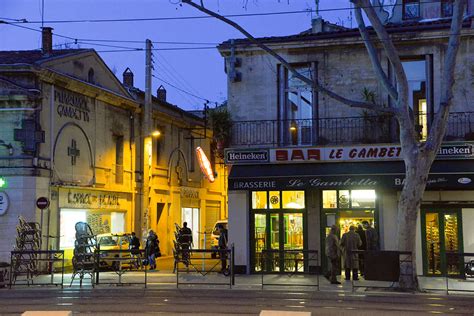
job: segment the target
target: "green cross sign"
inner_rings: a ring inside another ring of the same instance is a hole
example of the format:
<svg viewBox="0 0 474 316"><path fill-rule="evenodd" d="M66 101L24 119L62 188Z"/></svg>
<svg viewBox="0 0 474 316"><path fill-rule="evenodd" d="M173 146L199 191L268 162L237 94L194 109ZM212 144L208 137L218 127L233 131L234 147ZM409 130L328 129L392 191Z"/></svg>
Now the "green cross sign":
<svg viewBox="0 0 474 316"><path fill-rule="evenodd" d="M6 183L7 184L5 179L0 177L0 188L6 187Z"/></svg>

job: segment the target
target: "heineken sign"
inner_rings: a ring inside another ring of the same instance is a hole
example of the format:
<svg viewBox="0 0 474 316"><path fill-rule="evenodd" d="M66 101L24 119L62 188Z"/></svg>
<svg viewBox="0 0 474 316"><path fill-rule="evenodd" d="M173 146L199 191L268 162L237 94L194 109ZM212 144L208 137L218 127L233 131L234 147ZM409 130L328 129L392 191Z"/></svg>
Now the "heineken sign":
<svg viewBox="0 0 474 316"><path fill-rule="evenodd" d="M383 161L398 161L402 159L402 150L400 145L395 144L393 145L364 145L333 147L292 147L272 149L254 149L256 150L227 149L225 153L225 160L227 164L252 164L271 163L275 164L302 163L339 162ZM444 143L437 153L437 160L458 159L474 159L474 143L466 142L460 143Z"/></svg>

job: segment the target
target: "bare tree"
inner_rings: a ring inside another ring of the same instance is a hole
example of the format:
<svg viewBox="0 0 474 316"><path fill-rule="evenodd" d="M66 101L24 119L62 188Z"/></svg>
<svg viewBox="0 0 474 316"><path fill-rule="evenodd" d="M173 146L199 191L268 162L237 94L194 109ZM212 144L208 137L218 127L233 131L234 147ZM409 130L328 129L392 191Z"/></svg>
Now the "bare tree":
<svg viewBox="0 0 474 316"><path fill-rule="evenodd" d="M443 139L445 133L449 112L452 105L454 80L454 71L456 59L460 44L460 33L467 0L455 0L454 5L450 31L444 62L443 72L441 76L442 87L439 108L432 123L426 141L419 141L413 118L413 113L409 105L409 93L407 77L402 65L398 51L383 24L369 0L349 0L354 4L355 16L361 36L364 42L377 79L379 80L393 102L389 107L380 104L351 100L332 91L323 86L316 80L310 79L300 74L281 56L276 52L254 37L237 23L205 7L204 1L200 0L199 4L189 0L182 0L182 2L222 21L238 30L254 44L275 58L296 77L320 92L350 107L362 108L394 115L400 127L400 141L402 149L402 155L405 165L405 182L398 203L398 250L413 252L413 262L415 262L416 220L425 190L430 169ZM400 288L418 288L416 270L410 265L401 265ZM383 69L375 48L376 39L393 67L396 81L396 86L392 83ZM377 38L370 37L362 15L362 10L370 22Z"/></svg>

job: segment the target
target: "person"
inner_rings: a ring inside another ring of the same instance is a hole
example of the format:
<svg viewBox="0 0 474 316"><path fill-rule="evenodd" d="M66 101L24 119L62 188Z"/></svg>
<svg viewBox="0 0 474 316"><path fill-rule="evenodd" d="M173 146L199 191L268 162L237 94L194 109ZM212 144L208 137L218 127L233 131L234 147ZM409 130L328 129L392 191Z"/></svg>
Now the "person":
<svg viewBox="0 0 474 316"><path fill-rule="evenodd" d="M135 232L132 232L131 235L129 244L130 254L131 252L131 257L134 259L135 263L134 263L136 268L140 267L141 266L140 257L140 241L138 237L137 238Z"/></svg>
<svg viewBox="0 0 474 316"><path fill-rule="evenodd" d="M178 241L183 251L182 255L182 259L187 268L189 264L189 256L190 258L189 249L190 249L193 242L192 234L192 230L188 227L187 226L187 222L183 222L183 227L179 230L179 234Z"/></svg>
<svg viewBox="0 0 474 316"><path fill-rule="evenodd" d="M368 221L363 221L362 223L365 229L366 241L366 250L371 251L377 251L378 249L378 235L376 230L372 227L371 226Z"/></svg>
<svg viewBox="0 0 474 316"><path fill-rule="evenodd" d="M359 250L365 251L367 248L366 236L365 231L362 225L360 223L357 228L356 232L359 236L361 238L362 244L358 249ZM364 275L364 255L365 254L361 253L359 255L359 265L361 273L361 275Z"/></svg>
<svg viewBox="0 0 474 316"><path fill-rule="evenodd" d="M158 252L159 246L159 242L158 237L155 232L151 229L150 228L146 242L146 255L148 259L148 261L150 265L150 270L152 270L156 269L156 259L155 259Z"/></svg>
<svg viewBox="0 0 474 316"><path fill-rule="evenodd" d="M218 240L218 249L220 250L227 250L228 236L228 232L221 223L220 225L219 223L218 227L220 234ZM223 251L221 253L220 251L221 267L221 273L225 273L227 269L227 254Z"/></svg>
<svg viewBox="0 0 474 316"><path fill-rule="evenodd" d="M329 281L333 284L341 284L337 279L337 274L339 273L340 251L338 234L338 230L336 225L332 225L329 233L325 241L325 253L329 260L330 264L330 274Z"/></svg>
<svg viewBox="0 0 474 316"><path fill-rule="evenodd" d="M348 232L343 235L341 239L341 246L344 251L344 257L345 277L346 281L351 279L351 270L352 272L352 280L358 280L358 276L359 262L357 253L353 253L351 252L357 250L362 244L361 238L359 236L355 231L355 226L351 225Z"/></svg>

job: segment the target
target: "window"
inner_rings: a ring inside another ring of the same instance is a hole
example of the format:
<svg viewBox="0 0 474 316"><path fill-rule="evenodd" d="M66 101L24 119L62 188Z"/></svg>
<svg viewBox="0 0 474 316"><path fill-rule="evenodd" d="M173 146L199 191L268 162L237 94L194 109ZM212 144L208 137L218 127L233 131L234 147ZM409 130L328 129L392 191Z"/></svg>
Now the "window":
<svg viewBox="0 0 474 316"><path fill-rule="evenodd" d="M415 19L420 18L420 4L419 0L403 0L403 19Z"/></svg>
<svg viewBox="0 0 474 316"><path fill-rule="evenodd" d="M314 106L313 101L313 87L304 82L285 69L281 73L281 77L285 78L284 83L284 90L282 94L284 97L281 113L283 138L285 143L293 145L312 144L315 138L313 135ZM311 79L315 79L313 68L313 64L307 64L294 66L295 70L300 74L307 78Z"/></svg>
<svg viewBox="0 0 474 316"><path fill-rule="evenodd" d="M441 16L444 17L451 17L453 14L453 5L454 1L452 0L441 0Z"/></svg>
<svg viewBox="0 0 474 316"><path fill-rule="evenodd" d="M409 89L409 105L413 110L415 117L416 128L419 134L420 140L426 140L428 132L428 127L427 84L426 61L424 60L411 60L403 61L402 64L407 77Z"/></svg>
<svg viewBox="0 0 474 316"><path fill-rule="evenodd" d="M252 209L305 209L305 191L252 191Z"/></svg>
<svg viewBox="0 0 474 316"><path fill-rule="evenodd" d="M123 183L123 141L123 136L115 136L116 155L115 156L115 181L118 185Z"/></svg>
<svg viewBox="0 0 474 316"><path fill-rule="evenodd" d="M376 207L376 194L375 190L325 190L322 192L323 208L326 209L334 209L338 208L345 209L365 208L372 209Z"/></svg>
<svg viewBox="0 0 474 316"><path fill-rule="evenodd" d="M91 67L88 72L88 77L87 81L90 83L95 83L94 72L94 71Z"/></svg>

